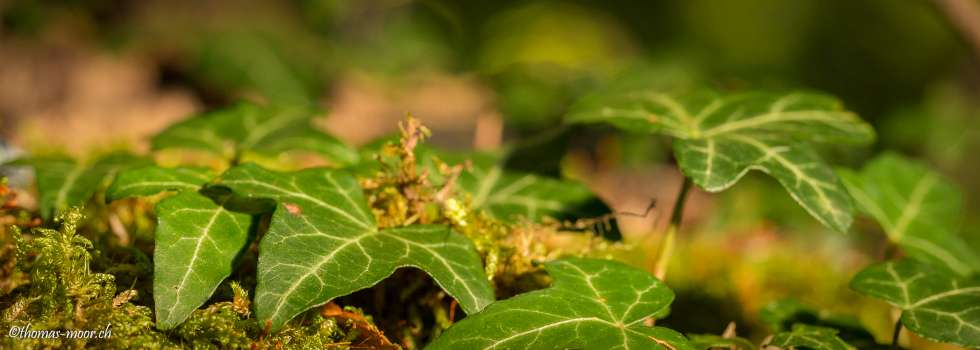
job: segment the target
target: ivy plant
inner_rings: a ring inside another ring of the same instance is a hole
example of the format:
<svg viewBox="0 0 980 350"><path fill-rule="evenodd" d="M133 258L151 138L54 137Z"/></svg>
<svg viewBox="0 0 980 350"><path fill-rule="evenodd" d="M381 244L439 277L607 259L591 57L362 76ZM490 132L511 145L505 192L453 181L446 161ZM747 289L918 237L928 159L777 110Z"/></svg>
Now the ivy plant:
<svg viewBox="0 0 980 350"><path fill-rule="evenodd" d="M545 269L553 280L552 287L527 293L492 304L483 311L456 324L427 348L431 350L454 349L563 348L590 349L694 349L683 335L664 327L650 327L644 324L648 319L665 313L674 297L673 292L649 273L617 262L604 260L570 258L547 263Z"/></svg>
<svg viewBox="0 0 980 350"><path fill-rule="evenodd" d="M778 180L794 199L825 226L845 233L852 221L852 205L850 197L834 172L819 156L813 144L835 142L854 144L867 144L875 138L872 128L853 113L845 110L837 99L822 94L797 92L785 94L754 92L725 94L704 90L692 92L670 93L646 89L626 89L613 88L583 98L572 109L566 120L571 123L607 123L626 131L668 135L674 138L673 152L685 176L706 191L717 192L729 188L750 170L761 170Z"/></svg>
<svg viewBox="0 0 980 350"><path fill-rule="evenodd" d="M355 178L346 172L323 169L314 169L291 173L276 173L251 164L246 164L230 170L220 177L219 184L247 197L270 198L278 203L268 231L261 242L256 303L258 318L269 321L274 331L300 312L333 299L373 285L403 266L416 266L429 273L447 292L455 297L466 312L475 313L493 301L493 291L483 273L482 264L470 241L442 225L420 225L383 229L378 228Z"/></svg>

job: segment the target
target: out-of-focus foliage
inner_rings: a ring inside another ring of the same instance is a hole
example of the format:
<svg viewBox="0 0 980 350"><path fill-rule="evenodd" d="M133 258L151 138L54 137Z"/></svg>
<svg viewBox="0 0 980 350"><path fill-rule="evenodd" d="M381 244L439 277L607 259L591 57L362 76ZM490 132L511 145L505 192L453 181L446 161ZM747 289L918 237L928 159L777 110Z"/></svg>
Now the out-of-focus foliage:
<svg viewBox="0 0 980 350"><path fill-rule="evenodd" d="M599 93L585 98L576 104L568 120L573 123L607 123L627 131L669 135L677 139L674 143L674 153L684 174L700 187L710 192L722 191L731 186L752 169L757 169L777 178L794 199L824 225L841 232L847 231L852 219L851 200L833 172L807 142L870 143L874 137L873 130L855 115L842 109L839 101L823 95L799 93L776 95L761 93L746 93L721 96L711 91L675 94L649 89L630 90Z"/></svg>
<svg viewBox="0 0 980 350"><path fill-rule="evenodd" d="M912 260L900 260L876 264L869 267L857 274L852 281L851 288L863 294L884 300L902 310L901 323L913 332L926 338L967 347L980 347L980 312L977 307L980 303L980 281L973 279L963 279L946 272Z"/></svg>
<svg viewBox="0 0 980 350"><path fill-rule="evenodd" d="M922 164L918 164L894 154L885 154L873 160L859 173L848 171L843 172L844 181L861 211L877 220L892 241L901 246L909 256L964 276L969 276L980 270L980 257L965 244L958 234L962 215L960 190Z"/></svg>

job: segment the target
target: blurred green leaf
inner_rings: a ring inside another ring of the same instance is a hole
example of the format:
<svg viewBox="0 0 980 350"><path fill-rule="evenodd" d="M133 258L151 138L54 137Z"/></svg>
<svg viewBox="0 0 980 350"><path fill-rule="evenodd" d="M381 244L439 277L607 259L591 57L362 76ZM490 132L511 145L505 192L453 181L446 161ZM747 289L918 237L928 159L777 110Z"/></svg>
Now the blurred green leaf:
<svg viewBox="0 0 980 350"><path fill-rule="evenodd" d="M15 161L13 164L28 165L34 168L39 196L39 207L42 217L46 219L52 218L55 214L72 206L80 206L90 199L105 182L113 178L118 171L131 167L147 164L148 160L124 153L116 153L99 158L89 163L81 163L66 157L43 157L31 158Z"/></svg>
<svg viewBox="0 0 980 350"><path fill-rule="evenodd" d="M845 342L837 336L838 331L836 329L798 324L793 326L792 331L778 333L774 335L770 342L763 347L763 349L769 349L774 347L778 349L786 349L803 348L817 350L845 350L856 349Z"/></svg>
<svg viewBox="0 0 980 350"><path fill-rule="evenodd" d="M968 347L980 347L980 279L963 279L939 269L908 259L875 264L866 268L857 274L851 281L851 288L860 293L883 300L903 310L901 321L904 326L918 335L931 340Z"/></svg>
<svg viewBox="0 0 980 350"><path fill-rule="evenodd" d="M270 106L264 107L249 103L240 103L235 106L194 116L173 125L156 135L152 140L154 150L176 148L201 150L232 159L238 159L243 152L253 152L276 155L282 152L300 150L313 152L325 156L330 160L342 164L351 164L357 162L358 156L355 151L336 138L323 132L315 130L311 124L315 113L312 109L301 107Z"/></svg>
<svg viewBox="0 0 980 350"><path fill-rule="evenodd" d="M746 339L738 337L728 337L728 338L717 335L707 334L688 334L689 342L695 349L708 350L712 349L737 350L752 350L756 349L756 346Z"/></svg>
<svg viewBox="0 0 980 350"><path fill-rule="evenodd" d="M957 234L962 217L962 202L960 190L927 167L892 153L886 153L872 160L859 173L841 169L840 175L861 211L873 217L883 228L891 241L899 245L912 257L965 276L980 270L980 259Z"/></svg>
<svg viewBox="0 0 980 350"><path fill-rule="evenodd" d="M721 95L708 91L675 95L646 90L615 91L608 95L600 93L582 99L573 109L567 120L573 123L608 123L628 131L670 135L676 138L673 148L680 167L698 186L714 193L727 189L751 169L758 169L776 178L797 202L824 225L841 232L846 231L852 220L851 200L835 174L820 158L809 142L869 143L874 137L873 129L850 112L843 110L839 101L828 96L810 93L773 94L756 92Z"/></svg>
<svg viewBox="0 0 980 350"><path fill-rule="evenodd" d="M106 200L111 201L128 197L149 196L166 191L193 191L199 189L215 176L209 169L192 167L166 168L153 165L123 170L119 173L106 192Z"/></svg>

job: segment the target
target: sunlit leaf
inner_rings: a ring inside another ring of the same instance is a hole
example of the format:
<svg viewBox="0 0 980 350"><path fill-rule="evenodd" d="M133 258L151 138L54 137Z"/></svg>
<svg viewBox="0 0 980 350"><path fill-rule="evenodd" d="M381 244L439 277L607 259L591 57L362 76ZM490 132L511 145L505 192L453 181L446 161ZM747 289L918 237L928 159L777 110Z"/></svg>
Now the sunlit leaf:
<svg viewBox="0 0 980 350"><path fill-rule="evenodd" d="M234 106L194 116L171 126L154 137L152 141L153 148L158 150L172 148L201 150L229 158L239 157L242 152L255 152L275 155L281 152L297 150L315 152L341 164L350 164L357 161L357 153L339 140L325 133L315 130L311 124L315 111L304 107L260 106L249 103L240 103Z"/></svg>
<svg viewBox="0 0 980 350"><path fill-rule="evenodd" d="M249 242L248 232L252 217L248 214L233 212L224 207L227 196L218 202L195 191L184 191L158 203L155 209L159 220L155 235L154 260L154 301L158 329L169 329L179 325L196 309L207 301L221 282L231 274L235 257Z"/></svg>
<svg viewBox="0 0 980 350"><path fill-rule="evenodd" d="M797 349L801 348L817 350L845 350L856 349L837 336L838 331L832 328L804 325L799 324L793 326L792 331L777 333L763 349L771 350L780 349Z"/></svg>
<svg viewBox="0 0 980 350"><path fill-rule="evenodd" d="M120 170L130 167L141 166L149 161L127 154L112 154L88 163L80 163L72 159L63 157L44 157L25 159L17 163L34 167L39 197L39 205L42 218L51 218L57 212L66 209L71 206L80 206L90 199L97 190L103 185L107 178L111 178Z"/></svg>
<svg viewBox="0 0 980 350"><path fill-rule="evenodd" d="M943 270L909 259L872 265L858 273L852 280L850 285L853 290L869 296L881 299L903 310L901 321L904 326L921 337L937 341L968 347L980 347L980 279L961 279Z"/></svg>
<svg viewBox="0 0 980 350"><path fill-rule="evenodd" d="M852 220L852 205L849 197L833 171L820 158L808 142L868 143L874 138L872 129L852 113L842 109L840 102L828 96L811 93L772 94L764 93L743 93L723 95L707 91L675 95L643 90L629 90L589 96L579 101L567 118L570 123L608 123L627 131L663 134L677 138L673 148L681 170L700 187L711 192L723 191L735 183L751 169L762 171L777 179L796 201L825 226L845 232Z"/></svg>
<svg viewBox="0 0 980 350"><path fill-rule="evenodd" d="M841 177L861 211L873 217L882 227L891 241L901 246L909 256L965 276L980 270L980 258L957 234L962 216L960 191L953 185L925 166L911 161L894 154L885 154L873 160L859 172L841 170Z"/></svg>
<svg viewBox="0 0 980 350"><path fill-rule="evenodd" d="M210 170L199 168L164 168L156 166L146 166L122 171L107 191L107 199L112 200L137 196L148 196L167 191L178 191L176 195L163 199L155 207L158 222L154 235L154 302L157 327L161 329L170 329L182 323L196 309L205 303L224 279L232 273L234 260L248 244L253 211L245 210L248 206L236 203L230 193L217 191L201 192L202 186L214 178Z"/></svg>
<svg viewBox="0 0 980 350"><path fill-rule="evenodd" d="M174 168L166 168L155 166L147 166L129 169L120 172L106 192L106 199L111 201L127 197L149 196L166 191L173 191L196 190L215 177L211 171L205 168L184 167Z"/></svg>
<svg viewBox="0 0 980 350"><path fill-rule="evenodd" d="M278 202L271 224L260 245L258 280L255 300L258 319L270 322L273 331L301 312L336 298L373 285L390 275L399 267L414 266L426 271L449 294L455 297L464 311L471 314L477 312L494 300L493 290L484 275L482 263L470 241L446 227L435 225L419 225L379 230L355 178L346 172L323 169L312 169L291 173L279 173L266 170L252 164L246 164L231 169L221 176L220 184L229 187L237 194L255 198L269 198Z"/></svg>
<svg viewBox="0 0 980 350"><path fill-rule="evenodd" d="M430 350L457 349L532 349L537 348L560 349L694 349L683 335L667 328L644 326L644 321L668 308L674 297L673 292L649 273L617 262L605 260L571 258L547 263L545 268L554 281L551 287L523 294L492 304L480 313L469 316L450 328L426 348Z"/></svg>

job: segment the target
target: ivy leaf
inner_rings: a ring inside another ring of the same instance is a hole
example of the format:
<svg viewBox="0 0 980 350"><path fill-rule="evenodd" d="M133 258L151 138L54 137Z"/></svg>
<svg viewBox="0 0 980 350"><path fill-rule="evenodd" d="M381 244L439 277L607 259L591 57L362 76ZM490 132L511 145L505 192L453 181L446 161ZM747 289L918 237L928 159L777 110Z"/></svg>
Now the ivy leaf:
<svg viewBox="0 0 980 350"><path fill-rule="evenodd" d="M38 191L40 212L43 218L50 219L54 214L70 207L82 205L94 195L107 178L113 177L119 170L134 166L146 164L146 160L128 154L118 153L108 155L89 163L81 163L66 157L42 157L26 159L14 162L14 164L28 165L34 168Z"/></svg>
<svg viewBox="0 0 980 350"><path fill-rule="evenodd" d="M903 310L901 321L903 325L911 331L927 339L969 347L980 347L980 279L961 279L943 270L908 259L872 265L858 273L851 281L850 287L860 293L883 300Z"/></svg>
<svg viewBox="0 0 980 350"><path fill-rule="evenodd" d="M765 349L775 348L780 349L804 348L818 350L845 350L856 349L848 344L837 336L838 330L831 328L798 324L793 326L792 330L788 332L783 332L775 334L768 344L763 347Z"/></svg>
<svg viewBox="0 0 980 350"><path fill-rule="evenodd" d="M484 209L491 215L500 219L514 219L521 216L535 221L546 216L562 219L570 219L579 217L598 216L609 212L609 208L601 202L586 185L576 181L549 178L527 173L512 173L497 165L484 168L474 167L472 171L461 176L459 182L462 189L472 195L472 204L474 208Z"/></svg>
<svg viewBox="0 0 980 350"><path fill-rule="evenodd" d="M243 102L231 107L192 117L171 126L157 135L152 140L153 150L176 148L201 150L229 158L236 157L245 152L256 152L274 155L285 151L302 150L315 152L341 164L352 164L357 162L358 154L352 149L336 138L325 133L314 130L311 124L315 113L312 109L299 107L263 106Z"/></svg>
<svg viewBox="0 0 980 350"><path fill-rule="evenodd" d="M710 192L717 192L729 188L750 170L759 170L777 179L796 201L822 224L842 232L846 231L852 220L852 205L846 191L835 174L808 142L868 143L874 139L873 129L852 113L844 110L836 99L816 93L794 93L782 95L756 92L721 95L710 91L673 95L640 90L630 90L588 96L577 103L567 118L572 123L608 123L624 130L668 135L678 139L674 144L674 152L681 170L698 186Z"/></svg>
<svg viewBox="0 0 980 350"><path fill-rule="evenodd" d="M709 334L688 334L689 342L694 348L703 350L716 349L723 349L728 350L732 349L743 350L752 350L756 349L756 346L746 339L739 337L732 337L728 338L717 335Z"/></svg>
<svg viewBox="0 0 980 350"><path fill-rule="evenodd" d="M258 283L255 300L257 316L261 321L270 321L274 331L296 315L314 306L323 304L333 299L373 285L390 275L399 267L414 266L426 271L448 293L455 297L465 312L473 315L494 300L493 291L484 274L481 261L470 240L444 226L422 225L385 229L378 228L355 178L346 172L323 169L310 169L292 173L279 173L266 170L253 164L246 164L231 169L221 176L220 184L231 189L237 194L255 198L269 198L279 202L268 231L260 244Z"/></svg>
<svg viewBox="0 0 980 350"><path fill-rule="evenodd" d="M149 196L166 191L195 191L215 177L208 168L189 167L167 168L156 166L145 166L137 168L128 169L119 173L106 192L106 200L111 201L128 197Z"/></svg>
<svg viewBox="0 0 980 350"><path fill-rule="evenodd" d="M794 325L799 324L837 329L839 337L849 344L860 349L887 349L891 346L878 344L873 334L866 329L856 317L832 313L825 310L817 310L792 299L782 299L767 304L760 312L759 318L771 329L776 332L790 331Z"/></svg>
<svg viewBox="0 0 980 350"><path fill-rule="evenodd" d="M113 200L136 196L149 196L166 191L178 191L176 195L161 200L155 207L158 222L154 235L154 299L157 327L164 330L174 328L188 318L193 311L205 303L224 279L232 273L235 259L250 241L249 231L253 213L260 210L246 210L255 204L244 204L230 193L213 190L209 191L202 190L202 186L214 178L209 170L202 168L166 168L155 166L147 166L122 171L107 191L107 200Z"/></svg>
<svg viewBox="0 0 980 350"><path fill-rule="evenodd" d="M182 323L196 309L205 303L224 279L232 273L235 258L248 244L252 215L230 211L225 205L231 197L227 195L218 202L195 191L184 191L157 203L155 210L158 216L158 226L155 232L154 265L154 297L157 325L159 329L170 329Z"/></svg>
<svg viewBox="0 0 980 350"><path fill-rule="evenodd" d="M910 257L944 268L963 276L980 271L980 259L957 234L962 215L960 190L927 167L894 154L888 153L874 159L858 173L846 170L840 172L845 184L861 211L869 215L879 222L891 241L901 246Z"/></svg>
<svg viewBox="0 0 980 350"><path fill-rule="evenodd" d="M477 314L469 316L451 327L426 348L430 350L457 349L528 349L533 348L616 349L694 349L683 335L667 328L646 326L642 323L650 317L663 313L674 298L673 292L649 273L614 261L593 259L570 258L546 263L545 268L554 281L551 287L519 295L510 299L496 302Z"/></svg>

